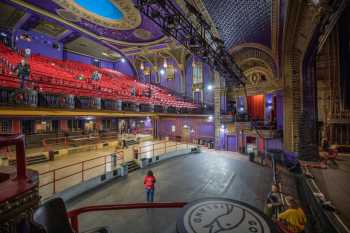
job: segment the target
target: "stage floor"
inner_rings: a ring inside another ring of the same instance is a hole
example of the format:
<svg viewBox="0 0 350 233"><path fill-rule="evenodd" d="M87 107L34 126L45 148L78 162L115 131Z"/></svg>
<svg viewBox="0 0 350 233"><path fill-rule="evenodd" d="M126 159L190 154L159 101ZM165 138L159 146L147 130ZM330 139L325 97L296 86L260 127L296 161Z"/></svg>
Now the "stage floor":
<svg viewBox="0 0 350 233"><path fill-rule="evenodd" d="M341 155L339 160L334 163L330 162L329 165L330 165L328 169L311 169L311 172L315 178L315 181L318 186L323 194L336 206L338 214L344 223L350 228L350 187L349 183L350 175L350 155Z"/></svg>
<svg viewBox="0 0 350 233"><path fill-rule="evenodd" d="M248 156L243 156L239 153L210 150L205 149L202 153L183 156L162 162L152 167L157 179L155 198L155 202L187 202L201 198L208 197L223 197L230 198L246 202L262 210L264 205L265 199L271 188L272 180L272 169L268 167L263 167L255 163L248 162ZM84 214L79 218L82 231L92 227L103 226L108 225L112 227L113 232L136 233L174 233L176 218L178 210L174 209L163 209L161 210L126 210ZM143 178L147 170L139 170L131 174L126 178L122 178L85 194L68 203L70 209L89 205L144 202L145 198L143 183Z"/></svg>

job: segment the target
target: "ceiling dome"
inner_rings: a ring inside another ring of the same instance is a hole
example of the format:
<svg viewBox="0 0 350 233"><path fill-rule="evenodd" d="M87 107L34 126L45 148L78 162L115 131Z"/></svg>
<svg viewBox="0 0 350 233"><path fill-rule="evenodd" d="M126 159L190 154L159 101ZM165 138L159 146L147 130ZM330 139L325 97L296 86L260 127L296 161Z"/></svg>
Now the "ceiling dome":
<svg viewBox="0 0 350 233"><path fill-rule="evenodd" d="M74 2L86 10L92 13L110 20L120 20L123 18L123 14L119 8L109 0L96 0L92 1L88 0L74 0Z"/></svg>

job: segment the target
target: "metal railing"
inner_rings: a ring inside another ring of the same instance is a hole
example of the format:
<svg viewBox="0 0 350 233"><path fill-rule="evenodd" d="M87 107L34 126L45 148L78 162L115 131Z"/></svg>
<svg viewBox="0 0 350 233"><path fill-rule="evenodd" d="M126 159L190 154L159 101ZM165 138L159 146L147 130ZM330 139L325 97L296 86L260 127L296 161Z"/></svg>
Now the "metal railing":
<svg viewBox="0 0 350 233"><path fill-rule="evenodd" d="M144 159L148 159L153 158L162 154L175 151L182 149L187 149L191 148L189 143L185 143L169 141L164 141L166 142L162 142L151 144L153 145L143 146L138 148L138 158L139 160Z"/></svg>
<svg viewBox="0 0 350 233"><path fill-rule="evenodd" d="M171 203L140 203L124 204L104 205L88 206L72 210L68 212L68 216L70 219L71 225L73 230L77 233L79 232L79 221L78 217L82 214L90 212L107 211L117 210L136 209L150 209L171 208L180 208L184 207L187 203L183 202L175 202Z"/></svg>
<svg viewBox="0 0 350 233"><path fill-rule="evenodd" d="M66 189L98 176L105 174L108 172L113 171L125 163L127 159L123 150L118 150L118 151L89 159L64 166L43 172L39 173L39 190L44 198L48 197L58 192L62 192ZM153 158L157 156L161 156L166 153L190 148L190 144L168 141L157 142L147 145L135 147L133 158L128 158L128 160L136 159L140 160L144 158Z"/></svg>
<svg viewBox="0 0 350 233"><path fill-rule="evenodd" d="M102 171L98 171L96 172L104 174L108 171L111 171L116 168L124 162L124 152L121 150L114 153L93 158L64 166L55 169L40 173L39 176L39 190L42 192L46 190L47 195L45 196L50 196L54 194L72 186L80 183L99 175L89 174L89 171L99 168L103 168ZM43 180L48 180L46 179L50 180L44 183ZM59 185L63 186L63 188L58 188ZM72 179L71 181L69 184L68 179ZM50 189L48 191L45 189Z"/></svg>

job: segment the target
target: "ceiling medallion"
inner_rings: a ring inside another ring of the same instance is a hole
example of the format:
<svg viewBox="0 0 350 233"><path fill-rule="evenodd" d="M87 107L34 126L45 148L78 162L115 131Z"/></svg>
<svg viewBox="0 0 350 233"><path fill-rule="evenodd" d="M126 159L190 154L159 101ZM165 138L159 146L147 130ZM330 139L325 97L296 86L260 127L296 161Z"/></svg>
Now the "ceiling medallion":
<svg viewBox="0 0 350 233"><path fill-rule="evenodd" d="M139 29L135 29L133 32L133 35L138 38L140 38L138 39L148 40L152 39L153 35L152 36L152 32L149 31L144 29L138 28Z"/></svg>
<svg viewBox="0 0 350 233"><path fill-rule="evenodd" d="M121 12L123 17L119 19L113 19L102 16L104 14L100 14L96 11L92 11L85 8L82 5L78 4L76 0L52 0L57 4L66 10L71 12L78 17L85 19L91 22L104 27L121 30L128 30L133 29L139 26L142 21L140 13L134 6L132 0L126 0L122 1L118 0L110 0L106 1L114 5L115 8ZM98 4L96 0L95 4ZM59 15L63 17L60 13Z"/></svg>

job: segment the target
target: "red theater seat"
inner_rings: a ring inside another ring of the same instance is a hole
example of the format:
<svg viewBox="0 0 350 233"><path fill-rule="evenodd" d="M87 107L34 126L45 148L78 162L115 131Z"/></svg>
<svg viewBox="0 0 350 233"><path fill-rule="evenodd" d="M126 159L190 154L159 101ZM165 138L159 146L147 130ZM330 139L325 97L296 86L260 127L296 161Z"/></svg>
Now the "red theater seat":
<svg viewBox="0 0 350 233"><path fill-rule="evenodd" d="M197 106L191 103L185 101L172 95L166 90L154 85L141 83L132 77L111 69L103 68L99 68L92 65L80 63L75 61L64 61L39 55L32 55L29 60L31 68L31 75L30 79L41 83L39 85L42 91L56 93L73 94L79 96L93 96L115 100L120 99L131 102L148 104L163 105L178 107L186 106L189 108L196 108ZM10 74L11 68L20 62L21 56L0 43L0 58L1 64L0 69L6 71L6 75L12 75L11 80L5 76L1 79L0 85L6 87L19 88L19 81L13 82L13 74ZM97 81L90 80L94 71L97 71L102 74L101 80ZM142 92L151 90L153 94L151 98L142 96ZM136 91L136 97L130 94L133 87ZM77 79L81 74L85 79L83 80ZM6 67L9 67L8 72Z"/></svg>

